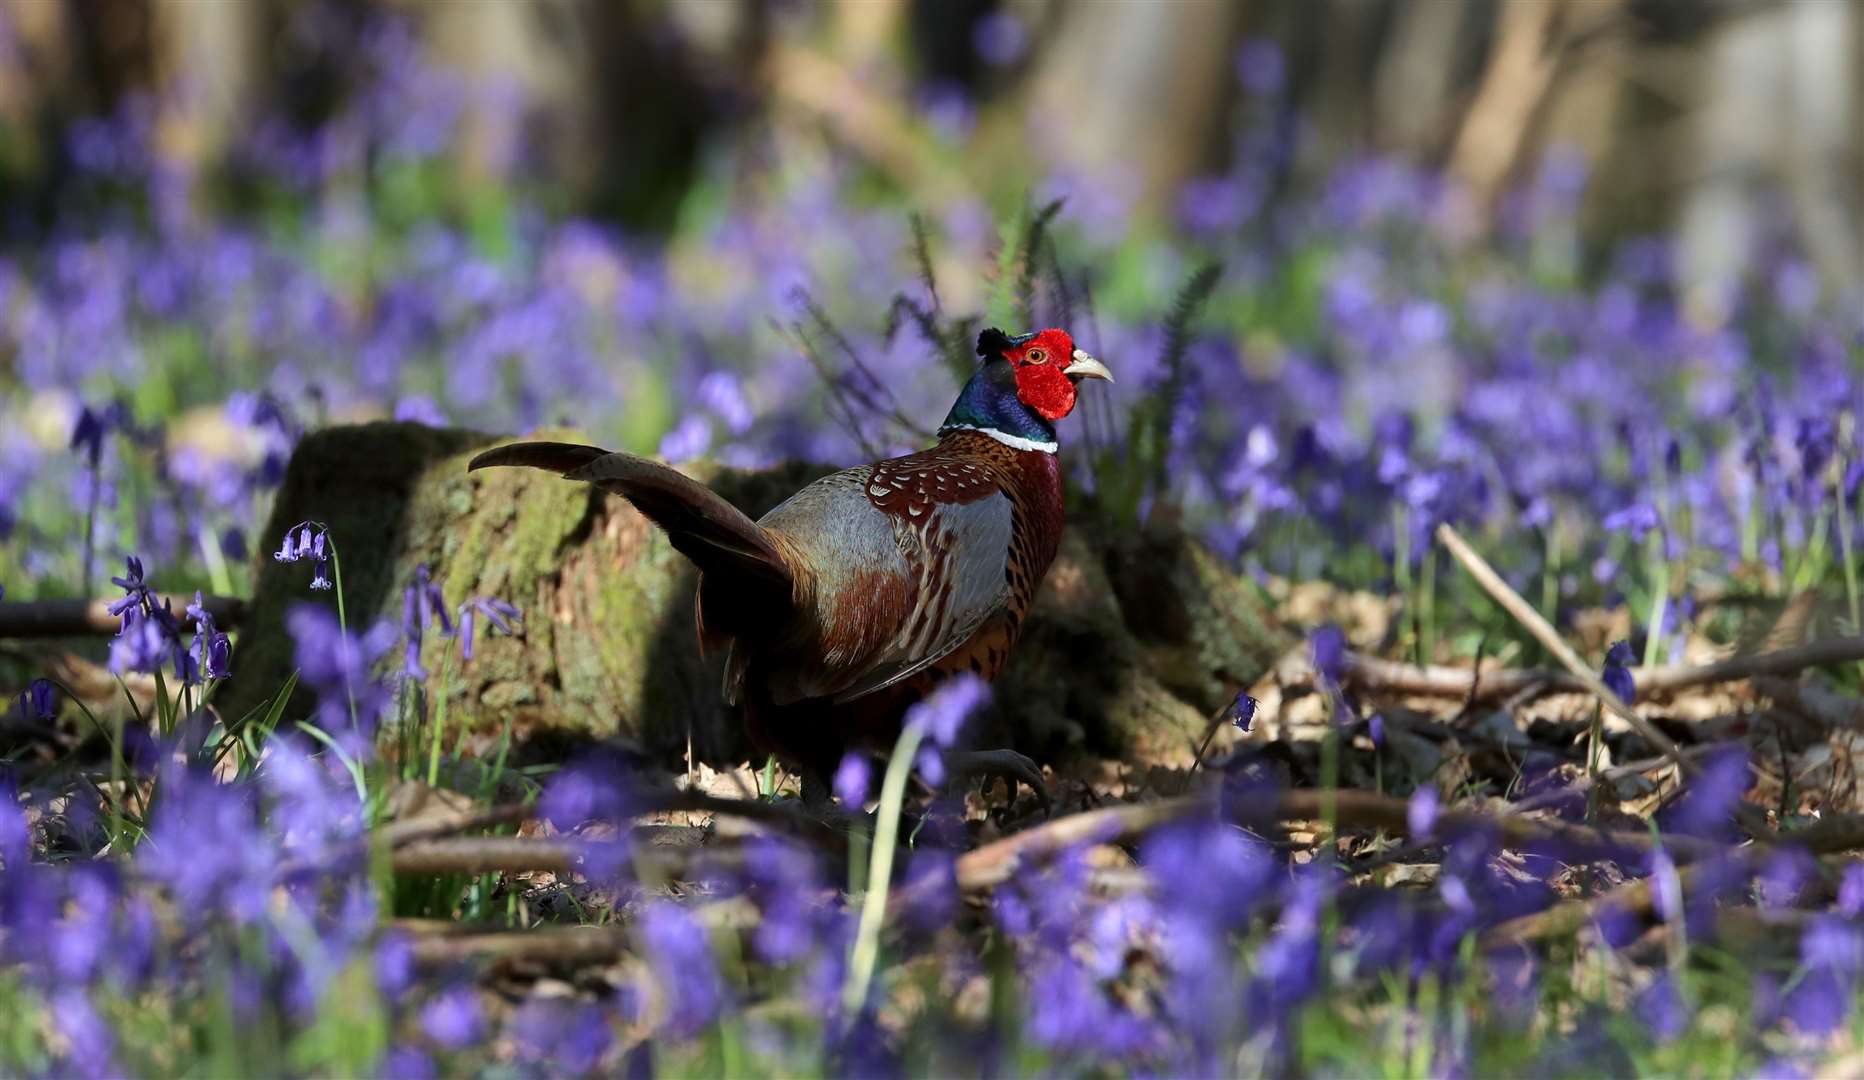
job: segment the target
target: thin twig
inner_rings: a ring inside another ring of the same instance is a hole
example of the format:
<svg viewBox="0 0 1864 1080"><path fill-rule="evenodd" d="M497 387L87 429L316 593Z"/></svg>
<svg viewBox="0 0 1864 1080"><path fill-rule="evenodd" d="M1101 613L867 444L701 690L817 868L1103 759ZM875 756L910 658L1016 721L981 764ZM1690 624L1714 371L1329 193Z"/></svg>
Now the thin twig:
<svg viewBox="0 0 1864 1080"><path fill-rule="evenodd" d="M1581 659L1544 617L1507 584L1448 522L1438 525L1437 538L1502 608L1512 615L1612 712L1628 723L1687 775L1694 776L1699 768L1682 755L1674 741L1617 697Z"/></svg>

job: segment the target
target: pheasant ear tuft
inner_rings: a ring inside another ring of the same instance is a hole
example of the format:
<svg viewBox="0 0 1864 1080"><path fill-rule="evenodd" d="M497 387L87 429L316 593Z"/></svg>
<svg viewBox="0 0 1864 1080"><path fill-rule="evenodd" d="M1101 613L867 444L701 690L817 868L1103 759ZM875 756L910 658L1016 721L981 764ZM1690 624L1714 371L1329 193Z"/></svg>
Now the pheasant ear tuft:
<svg viewBox="0 0 1864 1080"><path fill-rule="evenodd" d="M977 355L986 359L999 357L1014 344L1010 336L999 328L992 327L984 330L978 336L976 349Z"/></svg>

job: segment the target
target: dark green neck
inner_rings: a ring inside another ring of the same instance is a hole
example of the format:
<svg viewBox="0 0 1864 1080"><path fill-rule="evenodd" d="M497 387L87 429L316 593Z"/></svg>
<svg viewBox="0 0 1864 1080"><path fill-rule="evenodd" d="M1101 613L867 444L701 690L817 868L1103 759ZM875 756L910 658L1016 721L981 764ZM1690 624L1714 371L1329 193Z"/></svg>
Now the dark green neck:
<svg viewBox="0 0 1864 1080"><path fill-rule="evenodd" d="M952 430L979 430L1017 448L1054 453L1058 444L1054 426L1022 402L1016 394L1014 374L1009 364L999 360L986 362L966 384L940 427L940 435Z"/></svg>

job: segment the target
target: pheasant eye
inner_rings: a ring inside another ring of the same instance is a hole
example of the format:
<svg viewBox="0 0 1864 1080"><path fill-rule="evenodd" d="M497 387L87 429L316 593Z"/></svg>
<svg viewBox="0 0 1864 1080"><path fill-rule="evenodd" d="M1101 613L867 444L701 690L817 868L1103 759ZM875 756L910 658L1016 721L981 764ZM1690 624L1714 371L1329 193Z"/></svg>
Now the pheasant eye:
<svg viewBox="0 0 1864 1080"><path fill-rule="evenodd" d="M1025 353L1025 362L1031 364L1041 364L1046 362L1048 358L1046 351L1041 348L1032 348Z"/></svg>

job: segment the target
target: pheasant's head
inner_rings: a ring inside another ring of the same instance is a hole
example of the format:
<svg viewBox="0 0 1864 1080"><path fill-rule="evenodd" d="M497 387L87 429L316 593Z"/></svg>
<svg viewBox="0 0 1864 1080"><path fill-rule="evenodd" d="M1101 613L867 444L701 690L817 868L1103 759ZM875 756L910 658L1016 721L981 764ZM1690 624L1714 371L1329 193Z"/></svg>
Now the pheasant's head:
<svg viewBox="0 0 1864 1080"><path fill-rule="evenodd" d="M976 349L988 367L999 359L1008 364L1013 375L1016 396L1021 402L1046 420L1052 422L1067 416L1075 406L1077 385L1081 379L1094 378L1112 381L1112 375L1104 365L1076 347L1070 335L1062 329L1050 328L1013 338L999 329L991 328L980 333Z"/></svg>

